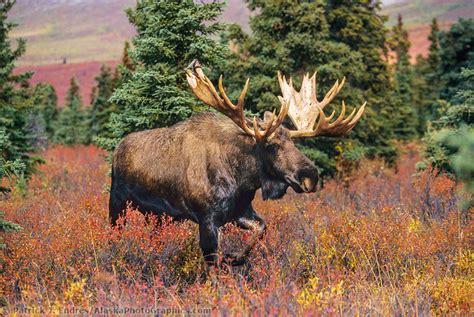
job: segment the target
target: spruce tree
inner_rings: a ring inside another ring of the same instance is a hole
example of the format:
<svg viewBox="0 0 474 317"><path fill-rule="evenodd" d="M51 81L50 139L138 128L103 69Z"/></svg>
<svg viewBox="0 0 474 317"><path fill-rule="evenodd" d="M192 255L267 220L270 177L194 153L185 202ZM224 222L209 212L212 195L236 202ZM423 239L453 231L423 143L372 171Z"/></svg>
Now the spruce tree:
<svg viewBox="0 0 474 317"><path fill-rule="evenodd" d="M131 49L130 44L127 40L124 45L123 53L122 54L121 63L115 68L112 81L114 88L121 86L124 81L126 81L126 78L130 77L133 72L135 71L136 67L135 63L130 56L129 52Z"/></svg>
<svg viewBox="0 0 474 317"><path fill-rule="evenodd" d="M387 62L383 57L387 55L387 40L388 30L385 26L388 17L380 15L381 5L381 1L368 1L334 0L332 1L327 1L326 12L327 19L330 26L331 38L336 41L344 43L350 47L352 51L359 52L362 58L365 70L362 74L358 74L357 83L362 89L379 96L385 97L390 90L390 75L387 68ZM373 108L379 108L384 107L379 101L371 106Z"/></svg>
<svg viewBox="0 0 474 317"><path fill-rule="evenodd" d="M416 62L413 66L413 75L412 88L413 104L416 106L418 123L417 124L417 135L422 136L426 133L428 126L433 119L433 104L437 100L433 97L435 93L439 94L439 92L432 89L427 80L427 75L429 71L428 63L426 58L419 54L416 59Z"/></svg>
<svg viewBox="0 0 474 317"><path fill-rule="evenodd" d="M108 101L112 95L114 88L115 90L116 79L112 72L111 68L105 65L102 65L99 75L95 79L96 83L91 96L90 120L90 131L93 137L105 133L105 128L112 113L116 112L115 104Z"/></svg>
<svg viewBox="0 0 474 317"><path fill-rule="evenodd" d="M214 20L222 13L223 3L216 2L199 4L189 0L182 1L146 0L137 1L136 7L127 11L130 22L136 27L138 35L133 40L134 50L127 50L136 68L129 76L124 76L120 85L114 92L110 101L117 105L119 112L112 115L107 130L113 133L113 137L101 137L97 139L97 143L108 150L113 150L119 141L128 133L145 129L168 126L188 117L197 103L191 94L184 76L184 69L192 60L197 58L205 65L211 67L222 62L222 57L228 49L211 38L222 26Z"/></svg>
<svg viewBox="0 0 474 317"><path fill-rule="evenodd" d="M15 66L15 62L25 51L25 42L22 38L18 40L16 49L12 49L11 44L8 38L8 34L15 25L6 21L7 19L7 14L16 1L2 1L0 4L0 102L0 125L4 130L7 145L0 154L6 161L13 161L20 159L25 165L27 175L31 172L36 159L27 154L32 151L31 142L26 128L28 121L28 116L32 109L31 102L28 98L27 84L27 80L31 77L31 73L27 73L19 75L13 75L13 70Z"/></svg>
<svg viewBox="0 0 474 317"><path fill-rule="evenodd" d="M391 138L391 132L380 120L380 108L383 98L377 97L380 91L388 92L389 78L386 66L382 59L384 44L383 22L374 9L365 15L365 11L358 16L346 11L346 4L335 3L327 4L321 1L284 2L274 1L248 1L249 7L253 12L250 22L252 33L247 35L237 26L232 26L228 29L225 39L230 40L234 53L234 57L224 70L228 74L226 83L234 93L238 93L247 77L251 78L246 105L254 112L263 112L279 105L276 96L280 94L276 73L278 69L288 76L292 76L297 86L300 82L302 75L308 72L318 71L318 95L325 93L336 80L346 76L347 82L333 106L340 110L341 100L345 99L350 106L361 105L366 99L369 105L365 118L354 131L359 130L350 136L350 140L343 141L326 138L300 140L303 151L321 167L322 175L333 175L336 171L336 159L343 158L356 163L364 153L373 156L394 157L394 148L388 143ZM380 20L374 29L374 35L368 35L374 41L381 38L380 43L369 43L369 39L362 39L368 42L366 46L351 37L367 32L367 28L349 34L353 27L349 22L359 18L370 23ZM383 31L380 36L377 31Z"/></svg>
<svg viewBox="0 0 474 317"><path fill-rule="evenodd" d="M419 111L415 108L414 75L412 66L410 63L409 49L411 45L408 37L408 33L404 28L402 17L403 16L399 15L397 24L393 27L390 40L390 46L396 57L396 61L394 75L394 94L393 99L397 106L397 113L392 117L394 133L398 139L407 140L414 138L417 133L417 127L420 123L418 117Z"/></svg>
<svg viewBox="0 0 474 317"><path fill-rule="evenodd" d="M64 107L59 113L56 129L53 142L67 145L82 144L87 144L90 140L90 130L88 126L87 113L83 106L80 94L80 88L75 78L73 77L70 82L70 87L68 90L66 98L66 103Z"/></svg>
<svg viewBox="0 0 474 317"><path fill-rule="evenodd" d="M7 14L13 6L16 1L2 0L0 4L0 121L0 196L9 191L9 188L3 187L4 180L14 178L22 180L27 178L34 170L35 165L38 161L37 157L31 155L34 149L27 129L28 119L32 108L31 101L28 97L27 86L27 80L31 77L30 73L18 75L13 75L13 70L15 66L15 62L25 51L25 41L22 39L17 40L16 47L14 50L8 37L9 32L15 25L7 21ZM19 226L13 224L5 220L2 212L0 212L0 231L19 230ZM4 245L0 241L0 246Z"/></svg>
<svg viewBox="0 0 474 317"><path fill-rule="evenodd" d="M125 41L122 58L121 61L121 65L122 65L127 69L133 72L135 69L135 65L134 61L130 58L129 52L131 48L130 46L130 42L129 41Z"/></svg>
<svg viewBox="0 0 474 317"><path fill-rule="evenodd" d="M439 76L439 69L441 62L440 57L439 34L440 32L436 17L432 21L428 38L430 42L429 51L427 58L422 57L421 55L417 56L417 61L414 67L414 96L415 102L418 106L418 116L420 124L419 123L418 131L420 135L424 134L430 122L438 118L437 112L440 107L438 100L440 96L441 88L441 82Z"/></svg>
<svg viewBox="0 0 474 317"><path fill-rule="evenodd" d="M436 17L432 21L430 28L430 33L427 39L430 41L429 52L426 63L425 69L422 68L423 64L420 64L421 72L424 76L427 84L427 88L425 91L425 101L428 105L429 109L428 110L427 120L431 121L438 117L436 112L439 108L438 100L440 96L442 83L439 76L439 68L441 67L440 48L439 37L440 31Z"/></svg>
<svg viewBox="0 0 474 317"><path fill-rule="evenodd" d="M467 208L474 206L474 163L472 159L474 152L474 89L465 87L474 87L474 69L463 68L459 76L459 80L465 83L456 94L454 104L450 104L445 112L433 125L436 130L432 131L425 139L426 147L426 153L429 163L439 171L444 172L457 178L465 182L465 189L468 195Z"/></svg>
<svg viewBox="0 0 474 317"><path fill-rule="evenodd" d="M445 100L452 103L460 103L457 99L459 90L473 89L460 75L463 68L470 69L474 68L474 19L466 19L460 18L458 22L452 25L449 31L440 33L440 64L438 70L438 75L442 83L441 93L440 97Z"/></svg>
<svg viewBox="0 0 474 317"><path fill-rule="evenodd" d="M5 158L3 154L7 151L10 144L6 130L4 127L0 127L0 155L0 176L0 195L7 193L11 189L1 186L3 179L11 179L15 177L21 177L27 167L20 157L15 160L10 160ZM0 210L0 232L17 231L22 228L18 225L10 222L4 219L4 213ZM5 247L0 237L0 249Z"/></svg>
<svg viewBox="0 0 474 317"><path fill-rule="evenodd" d="M439 171L449 174L465 182L465 190L468 196L465 206L467 210L474 205L474 164L472 164L472 157L474 150L474 95L472 87L474 87L474 53L472 49L474 42L474 19L460 19L457 23L452 25L449 31L439 32L439 59L440 63L436 70L440 80L439 118L433 122L433 130L425 136L426 154L428 163Z"/></svg>
<svg viewBox="0 0 474 317"><path fill-rule="evenodd" d="M49 84L41 83L35 86L32 97L32 102L35 107L35 113L40 116L42 121L44 125L44 130L48 140L52 140L54 134L55 126L56 122L58 118L58 114L57 97L56 92L53 86Z"/></svg>
<svg viewBox="0 0 474 317"><path fill-rule="evenodd" d="M381 6L381 1L371 1L334 0L326 2L326 16L330 25L331 39L348 45L351 51L359 53L362 58L363 68L361 72L352 73L352 86L358 89L359 99L367 99L368 107L365 117L352 132L352 137L358 139L363 143L366 154L370 157L383 157L388 163L393 164L397 155L395 147L391 141L395 137L392 122L393 117L397 115L398 111L392 94L393 86L391 82L387 61L388 52L387 45L388 30L385 25L388 18L380 14ZM350 95L356 93L351 90Z"/></svg>
<svg viewBox="0 0 474 317"><path fill-rule="evenodd" d="M430 33L428 39L430 42L428 58L427 59L431 74L434 74L437 70L441 62L439 54L439 50L440 46L439 41L439 34L440 30L436 18L434 18L430 26ZM433 75L430 78L430 84L434 83L431 81L437 81L437 76Z"/></svg>

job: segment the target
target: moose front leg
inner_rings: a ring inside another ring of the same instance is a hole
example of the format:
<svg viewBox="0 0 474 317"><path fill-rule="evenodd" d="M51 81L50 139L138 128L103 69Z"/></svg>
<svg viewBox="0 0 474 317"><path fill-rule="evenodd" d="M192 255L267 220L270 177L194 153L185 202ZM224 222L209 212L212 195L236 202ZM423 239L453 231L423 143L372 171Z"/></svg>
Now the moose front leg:
<svg viewBox="0 0 474 317"><path fill-rule="evenodd" d="M244 214L240 217L236 219L236 222L239 227L248 230L252 230L253 234L248 244L244 248L241 252L231 255L227 256L232 259L234 265L239 265L245 262L245 259L249 254L257 242L262 238L266 228L266 225L263 219L258 216L250 203L246 208Z"/></svg>
<svg viewBox="0 0 474 317"><path fill-rule="evenodd" d="M237 219L236 222L239 227L246 230L253 230L257 238L261 238L263 235L266 229L266 225L264 220L259 216L257 214L251 205L249 205L246 210L245 214Z"/></svg>
<svg viewBox="0 0 474 317"><path fill-rule="evenodd" d="M205 262L209 265L213 266L217 264L218 258L218 241L219 237L218 228L212 221L202 221L199 225L200 245L204 258Z"/></svg>

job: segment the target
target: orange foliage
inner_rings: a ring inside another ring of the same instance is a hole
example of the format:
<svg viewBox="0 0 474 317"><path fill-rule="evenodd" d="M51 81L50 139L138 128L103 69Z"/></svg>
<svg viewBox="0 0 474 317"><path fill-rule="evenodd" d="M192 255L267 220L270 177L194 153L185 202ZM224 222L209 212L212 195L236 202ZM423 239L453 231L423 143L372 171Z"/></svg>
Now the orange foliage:
<svg viewBox="0 0 474 317"><path fill-rule="evenodd" d="M215 313L282 314L301 314L314 312L325 314L424 314L466 313L472 310L474 256L471 247L473 223L458 208L457 183L428 171L415 175L414 164L420 160L416 146L407 146L396 171L388 169L380 162L366 161L352 177L349 188L337 180L328 182L317 194L298 195L291 192L281 201L256 200L255 207L268 222L267 233L252 253L247 264L240 267L206 270L198 245L197 226L190 222L174 222L169 218L145 220L142 214L128 209L125 229L120 232L109 227L107 217L109 169L103 158L105 153L94 147L79 147L71 148L58 146L44 152L46 162L29 183L29 191L26 196L13 192L8 200L0 201L0 210L5 211L6 219L20 224L25 229L19 232L3 234L7 248L0 253L1 287L5 309L11 311L20 306L38 312L41 308L54 313L77 307L92 309L102 306L133 307L173 307L179 309L202 307L210 309ZM238 248L250 235L232 225L225 225L220 248L226 253Z"/></svg>

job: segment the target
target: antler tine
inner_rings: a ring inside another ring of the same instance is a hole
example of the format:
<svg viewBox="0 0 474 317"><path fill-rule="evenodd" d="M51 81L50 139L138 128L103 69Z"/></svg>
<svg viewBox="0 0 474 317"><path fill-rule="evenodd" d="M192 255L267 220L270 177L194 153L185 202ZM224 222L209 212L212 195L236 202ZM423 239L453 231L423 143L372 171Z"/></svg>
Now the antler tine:
<svg viewBox="0 0 474 317"><path fill-rule="evenodd" d="M330 125L330 126L334 126L339 124L343 121L346 110L346 107L344 101L342 103L342 109L340 114L336 120L331 124Z"/></svg>
<svg viewBox="0 0 474 317"><path fill-rule="evenodd" d="M229 117L241 128L248 134L257 138L257 130L249 128L247 124L244 112L244 103L249 84L249 78L247 79L243 89L238 99L237 105L234 105L228 97L223 86L223 78L222 74L219 78L218 85L219 91L224 100L225 104L228 108L225 108L223 112ZM230 111L227 109L230 108Z"/></svg>
<svg viewBox="0 0 474 317"><path fill-rule="evenodd" d="M332 121L337 112L335 111L328 117L325 116L323 109L333 100L343 87L346 80L344 76L341 81L337 80L325 95L321 101L317 100L316 92L317 82L317 73L315 72L311 78L308 73L304 75L300 91L299 93L293 88L291 79L287 82L285 77L278 73L278 78L281 88L283 97L281 99L289 102L289 116L293 122L297 130L295 131L290 131L291 137L312 137L320 135L331 136L339 136L349 132L361 118L365 110L366 102L358 109L356 107L346 118L346 105L343 101L341 112L334 121Z"/></svg>
<svg viewBox="0 0 474 317"><path fill-rule="evenodd" d="M333 111L329 117L327 117L327 120L332 120L336 113L336 112L334 109Z"/></svg>
<svg viewBox="0 0 474 317"><path fill-rule="evenodd" d="M204 74L198 61L194 60L186 70L187 80L196 96L205 103L226 115L228 117L247 134L261 141L271 138L276 129L281 125L288 111L287 107L283 107L275 121L275 114L268 125L263 132L259 129L256 118L254 118L253 129L248 126L244 111L244 107L245 97L249 87L249 80L248 78L241 92L236 105L229 99L223 86L223 75L219 77L218 85L219 93L217 91L211 81Z"/></svg>
<svg viewBox="0 0 474 317"><path fill-rule="evenodd" d="M218 88L221 95L224 101L231 109L235 109L237 108L230 100L226 94L224 89L223 86L223 75L220 75L219 77L218 84Z"/></svg>
<svg viewBox="0 0 474 317"><path fill-rule="evenodd" d="M274 109L272 116L268 123L267 124L263 133L259 131L257 122L256 117L254 117L253 122L254 131L256 131L256 137L260 139L265 139L263 138L271 139L273 136L275 131L283 122L288 112L289 106L289 102L283 100L283 98L279 97L279 98L282 103L282 105L279 113L277 117L275 118L276 113Z"/></svg>
<svg viewBox="0 0 474 317"><path fill-rule="evenodd" d="M343 77L343 78L340 84L339 85L339 80L336 80L335 84L332 87L326 94L322 101L318 103L318 106L322 109L324 109L334 98L339 92L341 90L345 83L345 77Z"/></svg>
<svg viewBox="0 0 474 317"><path fill-rule="evenodd" d="M259 136L257 137L261 139L267 134L269 134L270 129L272 128L273 122L275 118L275 110L272 112L272 116L270 120L268 125L266 127L263 134L261 134L258 127L257 119L254 115L253 122L253 126L255 131L259 131L255 133Z"/></svg>
<svg viewBox="0 0 474 317"><path fill-rule="evenodd" d="M238 99L238 107L241 107L243 110L244 104L244 102L246 94L248 90L250 78L247 78L246 82L242 91Z"/></svg>
<svg viewBox="0 0 474 317"><path fill-rule="evenodd" d="M311 101L315 101L313 102L317 103L317 72L316 70L311 78L311 83L313 88L312 92Z"/></svg>
<svg viewBox="0 0 474 317"><path fill-rule="evenodd" d="M270 137L271 137L273 133L283 122L288 113L290 102L285 100L280 97L279 96L280 103L281 101L281 106L280 111L278 116L275 121L275 111L273 112L272 117L269 124L271 127L268 132Z"/></svg>
<svg viewBox="0 0 474 317"><path fill-rule="evenodd" d="M352 125L356 124L362 116L365 110L365 109L367 102L363 102L365 103L362 105L354 118L350 123Z"/></svg>
<svg viewBox="0 0 474 317"><path fill-rule="evenodd" d="M343 123L346 124L350 122L356 113L357 109L358 108L354 108L352 112L343 120Z"/></svg>
<svg viewBox="0 0 474 317"><path fill-rule="evenodd" d="M365 110L366 102L358 109L354 109L350 115L345 119L344 118L346 107L344 101L342 104L342 109L340 114L334 122L330 123L330 121L334 113L329 117L325 117L323 110L318 107L319 117L316 128L312 130L298 131L290 131L291 137L304 137L327 136L340 136L345 134L351 131L362 116Z"/></svg>

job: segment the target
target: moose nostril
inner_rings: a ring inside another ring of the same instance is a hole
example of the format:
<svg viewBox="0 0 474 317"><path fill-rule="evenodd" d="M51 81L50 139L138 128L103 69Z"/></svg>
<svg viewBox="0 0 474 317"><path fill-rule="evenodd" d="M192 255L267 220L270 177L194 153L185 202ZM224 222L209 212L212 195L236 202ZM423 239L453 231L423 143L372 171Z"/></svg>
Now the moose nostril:
<svg viewBox="0 0 474 317"><path fill-rule="evenodd" d="M306 177L303 181L303 184L306 191L310 191L312 187L312 183L311 179L307 178Z"/></svg>
<svg viewBox="0 0 474 317"><path fill-rule="evenodd" d="M317 169L308 167L303 169L299 171L298 176L298 181L301 188L304 192L315 192L316 190L317 185L318 181L318 174Z"/></svg>

